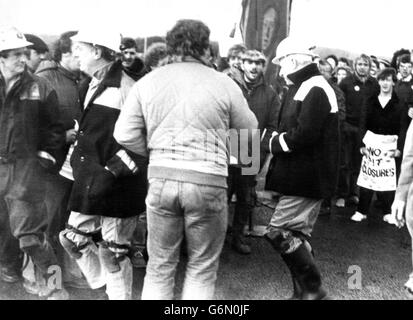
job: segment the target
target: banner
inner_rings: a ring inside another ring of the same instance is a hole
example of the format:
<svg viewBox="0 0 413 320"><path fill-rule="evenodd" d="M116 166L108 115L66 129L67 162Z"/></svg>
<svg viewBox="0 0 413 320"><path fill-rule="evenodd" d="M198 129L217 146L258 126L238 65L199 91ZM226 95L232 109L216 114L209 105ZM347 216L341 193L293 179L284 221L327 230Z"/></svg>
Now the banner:
<svg viewBox="0 0 413 320"><path fill-rule="evenodd" d="M388 151L397 149L397 135L381 135L375 134L368 130L363 139L368 155L364 155L362 160L360 172L357 183L360 186L371 190L380 191L392 191L396 190L396 170L395 159L388 156Z"/></svg>
<svg viewBox="0 0 413 320"><path fill-rule="evenodd" d="M267 58L269 62L275 57L275 51L280 41L287 37L289 26L289 19L291 0L243 0L243 9L240 26L245 45L250 49L255 49L263 52ZM272 81L276 72L276 67L272 63L268 63L266 73L267 80Z"/></svg>

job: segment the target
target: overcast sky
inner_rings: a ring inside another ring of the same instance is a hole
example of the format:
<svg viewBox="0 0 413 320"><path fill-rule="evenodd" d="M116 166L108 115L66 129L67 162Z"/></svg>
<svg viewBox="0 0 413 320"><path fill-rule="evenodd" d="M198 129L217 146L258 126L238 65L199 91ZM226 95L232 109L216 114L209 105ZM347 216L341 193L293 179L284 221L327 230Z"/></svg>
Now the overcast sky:
<svg viewBox="0 0 413 320"><path fill-rule="evenodd" d="M69 30L77 29L98 16L106 19L108 25L113 24L126 36L139 36L164 35L179 18L189 18L200 19L207 23L212 31L211 38L225 43L229 41L228 36L235 22L239 21L241 10L241 0L63 0L0 0L0 23L14 25L24 32L46 34L44 33L57 34ZM336 47L356 51L363 51L369 54L388 55L403 46L413 48L412 26L413 0L293 0L293 11L291 27L291 33L302 34L307 38L312 37L317 45ZM221 51L225 53L226 49L221 47Z"/></svg>
<svg viewBox="0 0 413 320"><path fill-rule="evenodd" d="M309 38L313 37L317 45L346 49L352 51L378 55L392 56L393 52L403 47L413 49L413 0L293 0L293 10L290 33L295 34Z"/></svg>
<svg viewBox="0 0 413 320"><path fill-rule="evenodd" d="M207 23L211 30L211 39L223 41L227 40L235 22L239 21L241 13L241 0L62 0L0 0L0 23L15 25L25 33L50 34L59 34L68 30L80 29L85 23L91 23L95 17L101 17L107 21L107 25L115 27L125 36L139 37L158 35L164 36L179 18L199 19Z"/></svg>

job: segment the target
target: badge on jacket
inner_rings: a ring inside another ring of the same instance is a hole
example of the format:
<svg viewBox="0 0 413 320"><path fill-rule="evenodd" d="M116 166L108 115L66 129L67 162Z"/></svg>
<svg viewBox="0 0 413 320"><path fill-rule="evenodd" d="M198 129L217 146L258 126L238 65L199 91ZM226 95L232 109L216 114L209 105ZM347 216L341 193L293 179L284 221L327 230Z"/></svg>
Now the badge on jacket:
<svg viewBox="0 0 413 320"><path fill-rule="evenodd" d="M357 84L354 88L355 91L358 92L360 91L360 88Z"/></svg>
<svg viewBox="0 0 413 320"><path fill-rule="evenodd" d="M22 92L20 96L20 100L40 100L40 91L39 87L37 83L34 83L32 86L23 92Z"/></svg>

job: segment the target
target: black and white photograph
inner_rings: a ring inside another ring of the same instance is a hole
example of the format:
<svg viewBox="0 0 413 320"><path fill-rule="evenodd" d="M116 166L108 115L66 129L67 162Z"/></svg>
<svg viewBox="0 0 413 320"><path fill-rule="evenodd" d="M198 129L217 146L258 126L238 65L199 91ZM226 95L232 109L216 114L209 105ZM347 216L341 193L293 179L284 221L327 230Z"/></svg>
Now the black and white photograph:
<svg viewBox="0 0 413 320"><path fill-rule="evenodd" d="M413 8L412 0L0 0L0 301L76 300L81 301L124 300L135 301L154 312L154 318L252 318L258 309L258 301L269 309L275 301L298 300L413 300L413 38L410 34Z"/></svg>

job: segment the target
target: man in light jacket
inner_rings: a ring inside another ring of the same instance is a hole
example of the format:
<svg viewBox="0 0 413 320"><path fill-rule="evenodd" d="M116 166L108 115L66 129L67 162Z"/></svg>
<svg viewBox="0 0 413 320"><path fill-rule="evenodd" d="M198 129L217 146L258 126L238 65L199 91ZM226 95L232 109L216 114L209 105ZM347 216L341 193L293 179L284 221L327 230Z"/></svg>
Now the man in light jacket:
<svg viewBox="0 0 413 320"><path fill-rule="evenodd" d="M257 121L250 109L241 91L230 78L210 67L205 54L209 47L209 29L204 23L194 20L180 20L167 35L166 41L174 63L155 70L135 84L123 108L115 129L115 137L120 144L137 154L144 155L149 151L149 166L148 170L149 188L146 201L148 225L148 248L149 258L142 295L142 299L174 299L174 280L179 260L180 248L185 235L188 257L182 295L182 299L213 299L219 259L224 242L227 225L227 184L228 166L227 133L230 128L251 130L257 128Z"/></svg>

